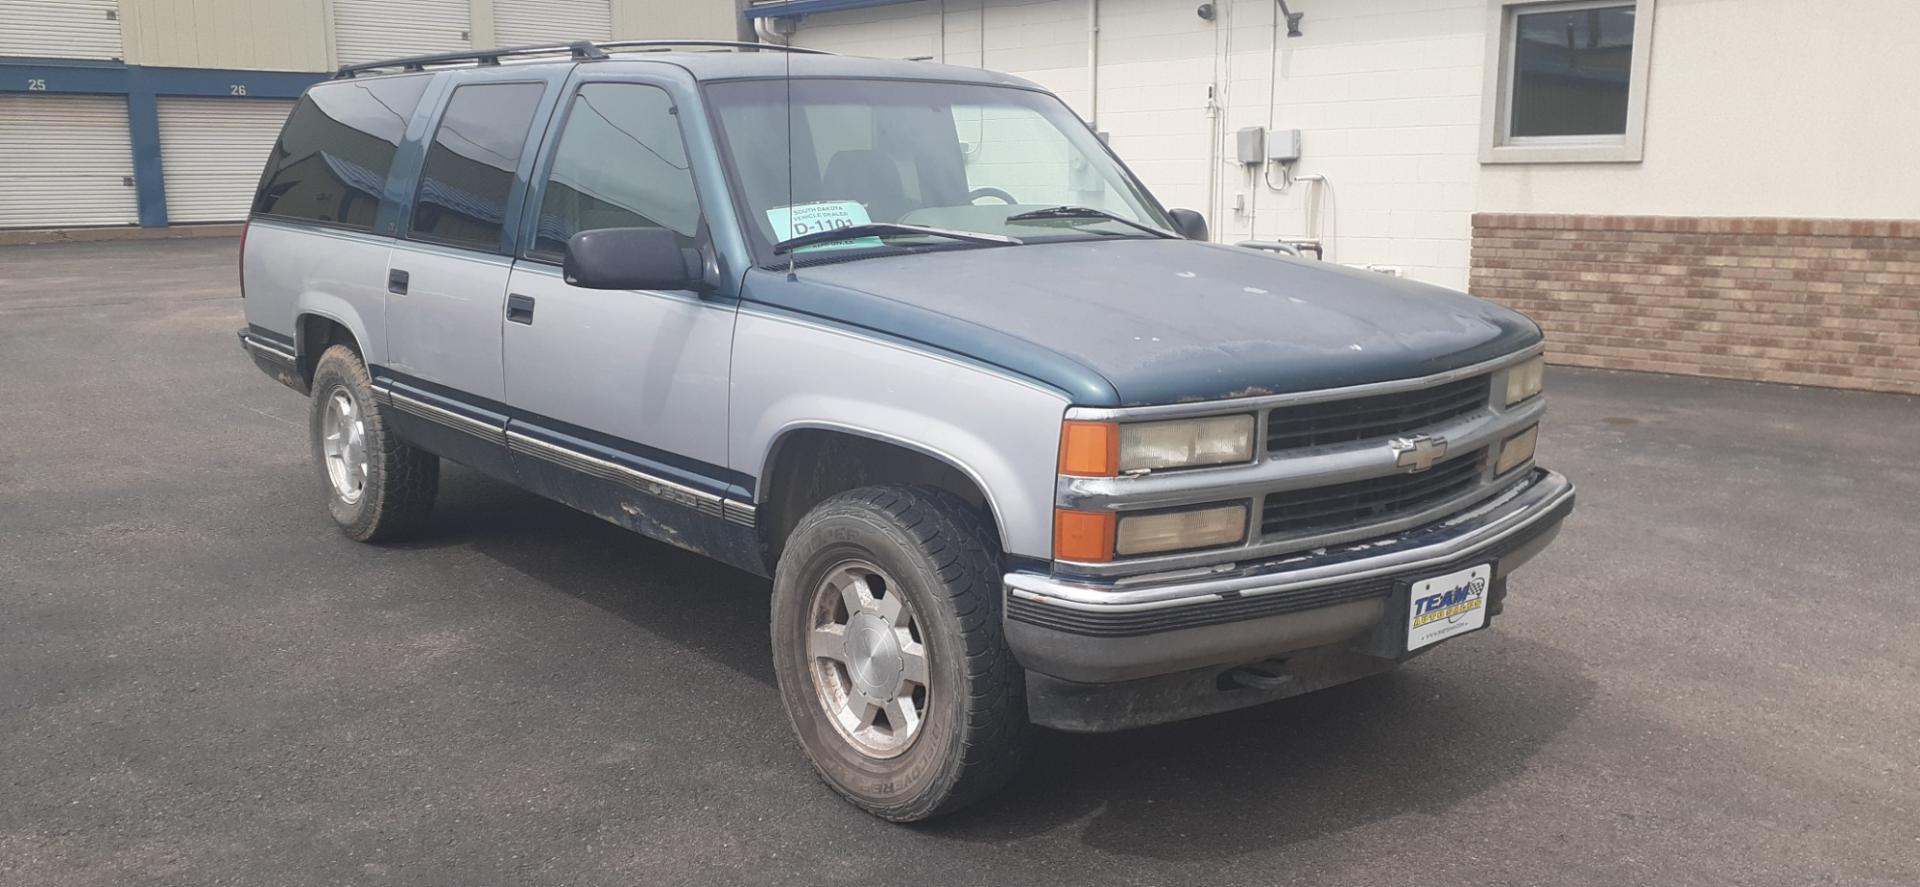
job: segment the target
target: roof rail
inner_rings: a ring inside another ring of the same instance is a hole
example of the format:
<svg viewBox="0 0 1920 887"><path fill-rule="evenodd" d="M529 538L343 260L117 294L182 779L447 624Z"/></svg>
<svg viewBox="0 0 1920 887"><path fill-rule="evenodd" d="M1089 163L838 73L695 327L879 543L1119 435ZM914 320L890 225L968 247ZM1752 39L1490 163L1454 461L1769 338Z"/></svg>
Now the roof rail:
<svg viewBox="0 0 1920 887"><path fill-rule="evenodd" d="M769 43L694 39L686 40L645 40L605 41L594 44L597 48L613 50L642 49L647 50L662 50L674 47L701 47L762 50L803 54L830 55L836 54L823 50Z"/></svg>
<svg viewBox="0 0 1920 887"><path fill-rule="evenodd" d="M341 66L334 75L335 79L351 78L362 72L384 69L398 68L404 71L424 71L427 66L471 62L484 66L499 65L502 58L548 55L566 52L574 60L596 60L609 58L606 50L639 50L662 51L675 47L705 47L741 50L749 49L825 55L833 54L820 50L766 43L691 39L687 40L640 40L592 42L588 41L423 55Z"/></svg>
<svg viewBox="0 0 1920 887"><path fill-rule="evenodd" d="M342 66L336 72L335 79L353 77L359 72L397 67L405 71L424 71L426 66L464 62L474 62L480 65L499 65L502 58L553 54L567 51L574 60L607 59L607 54L590 41L576 41L570 43L537 45L414 56Z"/></svg>

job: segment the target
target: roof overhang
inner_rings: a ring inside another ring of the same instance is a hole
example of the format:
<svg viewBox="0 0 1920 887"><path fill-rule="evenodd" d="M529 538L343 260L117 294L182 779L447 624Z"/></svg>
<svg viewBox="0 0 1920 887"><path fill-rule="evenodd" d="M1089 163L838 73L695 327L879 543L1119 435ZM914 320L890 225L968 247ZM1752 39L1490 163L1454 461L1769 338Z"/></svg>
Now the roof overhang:
<svg viewBox="0 0 1920 887"><path fill-rule="evenodd" d="M795 17L810 14L883 6L914 2L924 2L924 0L779 0L779 2L760 2L747 6L743 12L746 18Z"/></svg>

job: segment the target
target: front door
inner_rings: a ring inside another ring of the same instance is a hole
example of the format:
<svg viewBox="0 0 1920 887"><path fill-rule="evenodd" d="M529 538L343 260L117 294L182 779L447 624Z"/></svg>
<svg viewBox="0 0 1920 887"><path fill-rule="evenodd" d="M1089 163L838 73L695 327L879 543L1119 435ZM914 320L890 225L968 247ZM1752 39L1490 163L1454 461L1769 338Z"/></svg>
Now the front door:
<svg viewBox="0 0 1920 887"><path fill-rule="evenodd" d="M639 82L587 82L566 97L557 141L536 174L535 211L524 251L509 275L504 341L505 399L514 412L509 434L516 470L531 485L551 488L554 464L621 482L643 494L619 505L650 534L660 515L644 514L663 500L715 515L734 481L725 469L729 363L735 311L732 302L685 291L614 291L577 288L566 283L559 268L566 241L580 231L616 227L655 227L673 230L687 249L701 246L704 222L672 97L664 88Z"/></svg>

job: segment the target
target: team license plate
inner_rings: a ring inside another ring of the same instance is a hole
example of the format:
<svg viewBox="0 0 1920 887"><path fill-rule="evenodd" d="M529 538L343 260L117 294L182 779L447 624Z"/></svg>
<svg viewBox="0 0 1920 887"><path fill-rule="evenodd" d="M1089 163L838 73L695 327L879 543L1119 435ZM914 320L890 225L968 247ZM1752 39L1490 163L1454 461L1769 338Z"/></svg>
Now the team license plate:
<svg viewBox="0 0 1920 887"><path fill-rule="evenodd" d="M1407 650L1412 651L1452 637L1484 627L1486 623L1486 607L1493 569L1492 564L1482 564L1445 575L1418 581L1411 586L1407 644Z"/></svg>

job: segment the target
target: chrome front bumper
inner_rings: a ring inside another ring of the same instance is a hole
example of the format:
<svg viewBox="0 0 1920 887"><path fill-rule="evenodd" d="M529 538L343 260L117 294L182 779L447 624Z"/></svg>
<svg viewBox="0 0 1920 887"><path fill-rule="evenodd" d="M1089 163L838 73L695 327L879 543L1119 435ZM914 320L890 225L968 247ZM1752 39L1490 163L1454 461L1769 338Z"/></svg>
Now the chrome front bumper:
<svg viewBox="0 0 1920 887"><path fill-rule="evenodd" d="M1399 583L1492 560L1503 596L1505 577L1549 543L1574 505L1574 486L1563 475L1537 468L1516 484L1467 511L1388 537L1320 549L1276 559L1106 581L1015 571L1004 576L1006 636L1015 654L1027 669L1064 680L1089 683L1123 681L1218 665L1233 665L1348 641L1372 632L1388 618L1388 601Z"/></svg>

